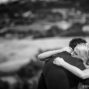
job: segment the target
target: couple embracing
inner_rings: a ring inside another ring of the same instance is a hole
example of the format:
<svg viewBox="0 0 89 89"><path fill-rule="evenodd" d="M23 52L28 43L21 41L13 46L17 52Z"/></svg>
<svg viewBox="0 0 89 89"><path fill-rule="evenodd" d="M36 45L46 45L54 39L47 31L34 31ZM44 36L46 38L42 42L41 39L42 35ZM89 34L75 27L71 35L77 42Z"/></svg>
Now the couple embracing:
<svg viewBox="0 0 89 89"><path fill-rule="evenodd" d="M65 47L65 48L59 50L55 50L46 52L39 55L38 58L40 58L40 60L44 61L44 60L46 61L42 72L40 77L38 85L38 89L89 89L89 48L88 44L85 39L79 38L76 38L72 39L69 43L69 47Z"/></svg>

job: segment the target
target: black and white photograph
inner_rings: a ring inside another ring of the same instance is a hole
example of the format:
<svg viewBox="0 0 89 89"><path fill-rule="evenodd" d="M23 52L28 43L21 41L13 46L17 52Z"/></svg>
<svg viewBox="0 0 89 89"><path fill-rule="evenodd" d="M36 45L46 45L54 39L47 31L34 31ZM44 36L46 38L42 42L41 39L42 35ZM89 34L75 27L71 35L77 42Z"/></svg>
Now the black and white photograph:
<svg viewBox="0 0 89 89"><path fill-rule="evenodd" d="M0 89L89 89L89 0L0 0Z"/></svg>

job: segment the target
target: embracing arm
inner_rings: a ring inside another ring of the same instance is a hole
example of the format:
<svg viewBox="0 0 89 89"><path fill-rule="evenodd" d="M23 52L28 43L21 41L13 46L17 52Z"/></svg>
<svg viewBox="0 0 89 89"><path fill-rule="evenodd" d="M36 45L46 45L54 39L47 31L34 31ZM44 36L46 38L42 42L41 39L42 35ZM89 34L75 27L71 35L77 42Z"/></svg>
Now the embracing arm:
<svg viewBox="0 0 89 89"><path fill-rule="evenodd" d="M56 64L59 65L70 71L72 73L78 77L82 79L86 79L86 78L89 78L89 69L81 70L80 69L66 62L63 59L60 59L60 58L59 59L56 59L56 62L54 61L54 64ZM59 62L59 60L61 61ZM61 63L60 63L61 62Z"/></svg>
<svg viewBox="0 0 89 89"><path fill-rule="evenodd" d="M46 60L44 59L47 58L51 56L61 52L67 50L65 49L69 49L67 47L65 48L59 49L46 52L40 54L39 53L38 58L42 61Z"/></svg>
<svg viewBox="0 0 89 89"><path fill-rule="evenodd" d="M68 70L74 74L78 77L82 78L83 79L89 78L89 73L88 74L86 74L86 72L84 72L83 70L81 70L78 68L68 63L66 61L65 64L62 67L66 68ZM88 76L87 75L88 75Z"/></svg>

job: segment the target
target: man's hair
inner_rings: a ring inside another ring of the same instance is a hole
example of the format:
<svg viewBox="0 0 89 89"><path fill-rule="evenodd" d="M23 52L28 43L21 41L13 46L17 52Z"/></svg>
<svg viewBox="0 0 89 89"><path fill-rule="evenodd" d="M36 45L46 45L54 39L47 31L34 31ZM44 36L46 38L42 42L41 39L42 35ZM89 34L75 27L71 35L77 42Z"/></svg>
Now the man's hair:
<svg viewBox="0 0 89 89"><path fill-rule="evenodd" d="M74 49L78 44L87 43L85 39L79 38L76 38L72 39L69 43L69 47L71 47L74 51Z"/></svg>

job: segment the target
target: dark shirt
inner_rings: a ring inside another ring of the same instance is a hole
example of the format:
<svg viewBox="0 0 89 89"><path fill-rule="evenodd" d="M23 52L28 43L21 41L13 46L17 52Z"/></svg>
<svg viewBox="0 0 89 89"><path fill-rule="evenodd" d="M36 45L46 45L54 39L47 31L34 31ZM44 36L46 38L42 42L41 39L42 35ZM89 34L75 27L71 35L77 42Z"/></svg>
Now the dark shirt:
<svg viewBox="0 0 89 89"><path fill-rule="evenodd" d="M86 83L84 84L89 84L89 79L83 80L79 78L64 68L56 65L52 63L54 62L53 61L56 57L60 57L64 59L64 60L72 65L73 65L81 69L82 70L86 69L85 68L83 64L83 61L81 59L77 58L71 56L71 54L65 51L60 53L59 53L54 56L50 58L49 59L45 64L44 66L43 73L44 77L46 77L49 72L57 69L60 70L64 70L65 71L67 76L69 80L69 83L71 88L75 86L78 86L76 85L80 82Z"/></svg>

